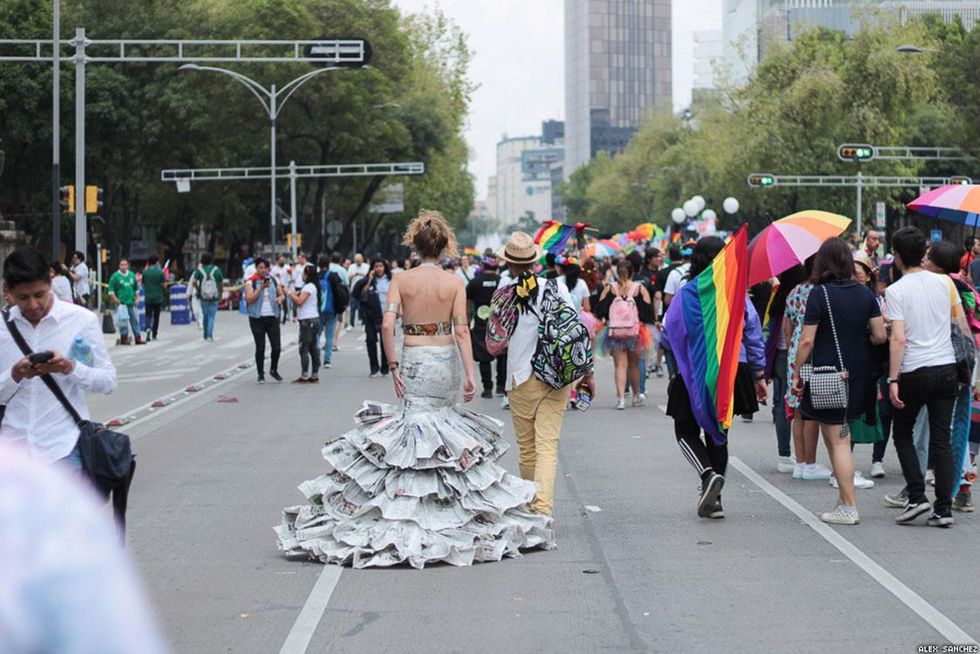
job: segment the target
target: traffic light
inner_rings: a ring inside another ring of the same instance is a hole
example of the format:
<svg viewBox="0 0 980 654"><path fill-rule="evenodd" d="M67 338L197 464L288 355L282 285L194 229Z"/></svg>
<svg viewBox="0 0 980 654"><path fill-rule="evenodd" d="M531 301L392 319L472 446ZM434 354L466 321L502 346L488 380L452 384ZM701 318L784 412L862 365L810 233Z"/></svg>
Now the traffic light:
<svg viewBox="0 0 980 654"><path fill-rule="evenodd" d="M869 161L875 158L875 148L867 144L844 144L838 147L838 158L843 161L860 162L865 161Z"/></svg>
<svg viewBox="0 0 980 654"><path fill-rule="evenodd" d="M291 249L293 246L292 237L293 237L292 233L286 233L286 246ZM296 245L297 249L302 249L302 234L297 232L296 237Z"/></svg>
<svg viewBox="0 0 980 654"><path fill-rule="evenodd" d="M972 179L970 177L962 176L953 176L948 179L948 183L952 185L967 185L972 183Z"/></svg>
<svg viewBox="0 0 980 654"><path fill-rule="evenodd" d="M98 214L103 204L102 200L103 196L103 189L93 185L89 185L85 187L85 210L86 214Z"/></svg>
<svg viewBox="0 0 980 654"><path fill-rule="evenodd" d="M60 204L62 212L71 213L75 213L75 200L74 185L66 185L68 186L59 187Z"/></svg>
<svg viewBox="0 0 980 654"><path fill-rule="evenodd" d="M764 188L773 186L776 182L774 175L764 174L752 174L748 176L748 186L755 188Z"/></svg>

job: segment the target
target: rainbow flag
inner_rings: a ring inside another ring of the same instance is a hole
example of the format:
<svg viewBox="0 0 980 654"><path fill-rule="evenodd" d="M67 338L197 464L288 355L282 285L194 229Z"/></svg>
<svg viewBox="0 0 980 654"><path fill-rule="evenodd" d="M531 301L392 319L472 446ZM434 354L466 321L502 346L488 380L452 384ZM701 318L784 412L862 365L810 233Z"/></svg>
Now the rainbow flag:
<svg viewBox="0 0 980 654"><path fill-rule="evenodd" d="M732 421L734 409L734 387L741 349L748 284L747 226L742 225L711 265L683 287L671 304L665 318L665 330L680 373L687 388L693 413L699 425L719 444L727 442L726 432Z"/></svg>
<svg viewBox="0 0 980 654"><path fill-rule="evenodd" d="M473 247L468 246L464 248L463 254L467 256L474 256L478 257L481 256L481 252Z"/></svg>
<svg viewBox="0 0 980 654"><path fill-rule="evenodd" d="M545 222L534 237L534 243L541 245L545 252L549 252L553 254L561 254L565 249L570 239L575 236L576 232L575 226L565 225L551 220Z"/></svg>

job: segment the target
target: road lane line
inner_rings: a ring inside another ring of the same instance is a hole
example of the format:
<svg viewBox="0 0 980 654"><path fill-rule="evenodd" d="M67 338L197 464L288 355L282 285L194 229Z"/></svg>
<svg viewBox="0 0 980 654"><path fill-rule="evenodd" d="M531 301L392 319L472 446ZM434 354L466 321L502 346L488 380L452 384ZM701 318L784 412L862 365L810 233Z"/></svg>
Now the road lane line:
<svg viewBox="0 0 980 654"><path fill-rule="evenodd" d="M818 519L814 514L774 486L737 457L732 456L728 462L740 473L799 518L807 525L899 600L924 620L942 636L952 643L957 645L974 644L978 642L919 595L832 528Z"/></svg>
<svg viewBox="0 0 980 654"><path fill-rule="evenodd" d="M279 654L305 654L312 638L340 578L343 570L341 566L325 563L319 577L289 633L281 649Z"/></svg>

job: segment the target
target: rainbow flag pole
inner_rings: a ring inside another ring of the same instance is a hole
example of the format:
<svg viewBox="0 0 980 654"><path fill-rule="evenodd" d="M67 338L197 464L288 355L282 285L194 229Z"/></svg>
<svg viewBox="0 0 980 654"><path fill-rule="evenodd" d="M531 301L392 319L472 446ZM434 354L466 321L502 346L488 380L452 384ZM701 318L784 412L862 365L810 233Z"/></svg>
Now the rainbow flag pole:
<svg viewBox="0 0 980 654"><path fill-rule="evenodd" d="M692 411L699 425L719 444L726 442L734 411L734 390L742 339L748 283L748 249L747 226L743 225L709 266L680 290L666 314L664 326L681 375L689 394Z"/></svg>

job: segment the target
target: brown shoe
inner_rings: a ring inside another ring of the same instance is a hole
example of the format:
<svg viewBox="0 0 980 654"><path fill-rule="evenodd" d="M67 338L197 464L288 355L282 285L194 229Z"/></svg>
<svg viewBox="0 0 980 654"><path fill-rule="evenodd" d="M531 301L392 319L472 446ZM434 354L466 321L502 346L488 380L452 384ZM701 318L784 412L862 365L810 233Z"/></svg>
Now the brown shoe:
<svg viewBox="0 0 980 654"><path fill-rule="evenodd" d="M317 377L312 377L307 380L309 384L318 384L319 382L319 378Z"/></svg>
<svg viewBox="0 0 980 654"><path fill-rule="evenodd" d="M305 384L310 382L310 379L304 377L300 377L292 381L291 384Z"/></svg>

